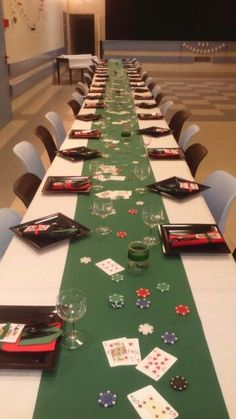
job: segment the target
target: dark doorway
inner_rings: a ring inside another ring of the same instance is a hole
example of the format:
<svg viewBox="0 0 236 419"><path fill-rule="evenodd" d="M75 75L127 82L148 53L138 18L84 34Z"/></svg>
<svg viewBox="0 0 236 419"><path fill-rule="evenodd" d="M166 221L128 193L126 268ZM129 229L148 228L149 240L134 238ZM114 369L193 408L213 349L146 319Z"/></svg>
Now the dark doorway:
<svg viewBox="0 0 236 419"><path fill-rule="evenodd" d="M90 15L84 14L80 15L76 14L70 14L70 30L71 50L71 54L89 54L95 55L95 40L94 19L94 15Z"/></svg>

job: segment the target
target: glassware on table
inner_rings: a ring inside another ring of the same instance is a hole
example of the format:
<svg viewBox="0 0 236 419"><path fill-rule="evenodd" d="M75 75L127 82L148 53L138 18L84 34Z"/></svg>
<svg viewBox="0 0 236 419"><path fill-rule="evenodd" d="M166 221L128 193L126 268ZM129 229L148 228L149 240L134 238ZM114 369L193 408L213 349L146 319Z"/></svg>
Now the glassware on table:
<svg viewBox="0 0 236 419"><path fill-rule="evenodd" d="M103 219L105 219L105 218L113 213L113 203L111 199L107 198L99 198L93 202L93 214ZM109 226L101 225L96 228L96 232L100 235L104 236L112 232L112 228Z"/></svg>
<svg viewBox="0 0 236 419"><path fill-rule="evenodd" d="M96 161L92 161L89 165L89 170L90 174L94 180L99 180L99 175L102 175L102 166L101 162ZM94 190L99 190L103 189L103 186L98 184L93 184L92 186Z"/></svg>
<svg viewBox="0 0 236 419"><path fill-rule="evenodd" d="M59 316L63 320L72 324L72 331L63 333L62 338L62 344L65 348L70 349L76 349L83 345L85 341L84 335L80 332L78 332L75 326L75 322L82 318L85 313L87 309L87 300L85 295L83 291L78 289L69 288L71 289L65 289L59 292L56 303L56 310Z"/></svg>
<svg viewBox="0 0 236 419"><path fill-rule="evenodd" d="M158 235L157 231L155 235L154 231L154 229L159 226L160 223L163 219L163 213L162 209L160 209L155 205L148 205L150 206L145 206L142 211L142 215L143 221L148 227L149 225L150 231L149 236L144 237L143 241L149 246L154 246L160 243L160 240L158 236Z"/></svg>
<svg viewBox="0 0 236 419"><path fill-rule="evenodd" d="M147 164L141 165L143 164L139 164L134 167L134 175L139 179L142 181L146 179L150 174L150 166ZM134 190L138 193L145 193L145 188L141 187L137 188Z"/></svg>
<svg viewBox="0 0 236 419"><path fill-rule="evenodd" d="M129 268L135 271L140 272L144 271L148 266L149 254L149 246L145 243L142 241L134 241L129 244L128 249L128 264Z"/></svg>
<svg viewBox="0 0 236 419"><path fill-rule="evenodd" d="M144 135L140 138L140 142L142 146L143 144L145 148L145 154L142 154L141 157L147 158L148 156L148 147L151 143L152 141L152 137L150 136Z"/></svg>

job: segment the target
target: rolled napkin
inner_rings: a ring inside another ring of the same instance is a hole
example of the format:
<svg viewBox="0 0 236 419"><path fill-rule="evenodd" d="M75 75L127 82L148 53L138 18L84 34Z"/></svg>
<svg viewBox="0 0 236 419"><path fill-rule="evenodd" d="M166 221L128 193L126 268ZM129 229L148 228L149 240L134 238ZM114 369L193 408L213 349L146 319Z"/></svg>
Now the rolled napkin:
<svg viewBox="0 0 236 419"><path fill-rule="evenodd" d="M152 95L146 96L138 95L134 95L134 99L137 100L154 100L153 96Z"/></svg>
<svg viewBox="0 0 236 419"><path fill-rule="evenodd" d="M85 102L84 107L84 108L91 109L95 108L96 109L103 109L105 106L104 102Z"/></svg>
<svg viewBox="0 0 236 419"><path fill-rule="evenodd" d="M76 139L88 139L86 138L93 139L99 139L101 134L101 131L99 130L77 130L73 129L75 130L71 130L69 134L69 138Z"/></svg>
<svg viewBox="0 0 236 419"><path fill-rule="evenodd" d="M153 137L158 137L171 134L171 130L167 128L164 128L153 126L137 130L137 133L143 135L149 135Z"/></svg>
<svg viewBox="0 0 236 419"><path fill-rule="evenodd" d="M141 103L136 104L136 107L144 109L149 109L156 108L157 106L157 104L155 103L151 104L153 103L150 104L145 102L141 102Z"/></svg>
<svg viewBox="0 0 236 419"><path fill-rule="evenodd" d="M148 152L149 157L154 158L154 159L157 158L157 159L162 158L167 158L165 157L172 158L180 158L179 149L177 148L172 148L160 149L156 148L158 149L149 149Z"/></svg>
<svg viewBox="0 0 236 419"><path fill-rule="evenodd" d="M21 232L22 236L29 237L38 237L47 238L58 237L58 238L63 236L64 237L75 235L77 235L78 231L78 227L70 227L66 228L62 226L41 224L33 224L35 225L30 225L25 229ZM46 225L47 229L42 228Z"/></svg>
<svg viewBox="0 0 236 419"><path fill-rule="evenodd" d="M142 114L138 113L138 115L137 113L138 119L143 120L159 120L164 119L164 116L160 114L156 113L152 113L148 114L150 113Z"/></svg>
<svg viewBox="0 0 236 419"><path fill-rule="evenodd" d="M80 114L78 115L77 115L76 119L83 121L96 121L100 119L101 117L101 115L99 114Z"/></svg>
<svg viewBox="0 0 236 419"><path fill-rule="evenodd" d="M224 243L224 239L221 235L218 230L214 231L211 231L204 233L188 234L190 233L170 233L168 238L170 243L172 247L194 246L219 243Z"/></svg>
<svg viewBox="0 0 236 419"><path fill-rule="evenodd" d="M63 180L65 181L59 180L53 180L51 183L51 190L56 191L84 192L90 191L91 187L91 183L88 178L87 179L82 181L76 180L70 179L72 180Z"/></svg>

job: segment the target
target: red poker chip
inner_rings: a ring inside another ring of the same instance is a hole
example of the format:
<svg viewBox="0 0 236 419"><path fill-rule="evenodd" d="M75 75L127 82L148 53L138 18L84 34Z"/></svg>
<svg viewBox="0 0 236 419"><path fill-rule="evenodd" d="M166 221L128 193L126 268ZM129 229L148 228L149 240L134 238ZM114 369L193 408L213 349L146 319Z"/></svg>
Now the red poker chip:
<svg viewBox="0 0 236 419"><path fill-rule="evenodd" d="M150 294L150 293L149 289L145 288L140 288L136 290L136 295L139 297L145 298L149 296Z"/></svg>
<svg viewBox="0 0 236 419"><path fill-rule="evenodd" d="M190 310L188 306L187 305L183 305L181 304L175 307L175 309L176 313L181 315L184 316L190 313Z"/></svg>
<svg viewBox="0 0 236 419"><path fill-rule="evenodd" d="M118 231L117 233L116 231L116 236L119 238L125 238L127 235L128 234L124 231Z"/></svg>
<svg viewBox="0 0 236 419"><path fill-rule="evenodd" d="M129 209L128 212L129 214L133 215L137 214L138 210L136 209Z"/></svg>

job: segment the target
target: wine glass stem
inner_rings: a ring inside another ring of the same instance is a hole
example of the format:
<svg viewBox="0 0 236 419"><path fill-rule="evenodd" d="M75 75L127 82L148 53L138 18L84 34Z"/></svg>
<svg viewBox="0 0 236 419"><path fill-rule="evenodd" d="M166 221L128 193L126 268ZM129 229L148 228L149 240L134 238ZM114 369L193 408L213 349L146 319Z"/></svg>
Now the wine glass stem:
<svg viewBox="0 0 236 419"><path fill-rule="evenodd" d="M153 233L153 229L154 228L150 227L150 233L149 231L150 237L152 237Z"/></svg>
<svg viewBox="0 0 236 419"><path fill-rule="evenodd" d="M75 329L76 331L75 327L75 323L76 322L72 321L72 334L74 337L75 333Z"/></svg>

